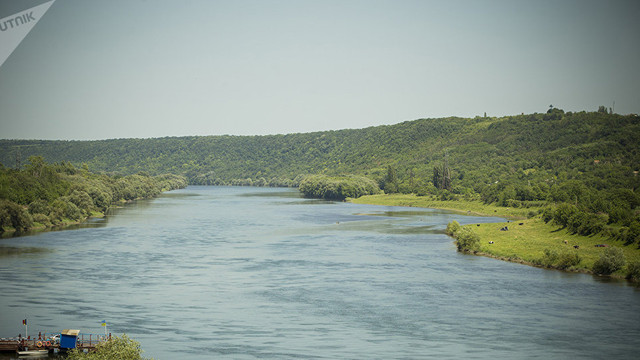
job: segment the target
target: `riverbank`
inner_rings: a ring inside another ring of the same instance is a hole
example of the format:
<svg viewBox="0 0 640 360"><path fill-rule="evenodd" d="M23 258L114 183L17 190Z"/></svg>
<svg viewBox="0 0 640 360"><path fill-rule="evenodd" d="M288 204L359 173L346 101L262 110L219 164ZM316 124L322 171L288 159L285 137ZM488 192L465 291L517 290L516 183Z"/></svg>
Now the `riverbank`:
<svg viewBox="0 0 640 360"><path fill-rule="evenodd" d="M471 201L442 201L410 195L391 194L393 195L373 195L349 200L354 203L391 206L425 207L450 210L467 214L505 217L508 222L475 224L463 226L478 235L479 241L478 248L473 251L474 254L538 267L549 268L572 272L592 273L593 264L608 247L617 247L623 251L627 264L640 262L640 251L636 245L626 245L620 241L615 241L600 235L584 236L570 234L567 230L543 221L540 217L525 218L533 212L537 213L537 209L518 209L494 206ZM579 263L567 267L553 263L553 254L560 256L567 254L579 258ZM610 275L616 278L625 278L627 274L627 266Z"/></svg>
<svg viewBox="0 0 640 360"><path fill-rule="evenodd" d="M364 196L354 199L348 199L351 203L390 206L399 206L414 207L433 208L453 211L465 214L471 214L481 216L496 216L514 220L519 219L525 219L532 212L537 214L538 209L516 208L501 207L489 204L484 204L478 201L451 200L445 201L439 200L426 196L418 196L411 194L381 194Z"/></svg>
<svg viewBox="0 0 640 360"><path fill-rule="evenodd" d="M0 234L0 238L6 238L16 236L29 235L45 231L65 230L65 229L82 224L92 219L100 219L106 217L105 213L97 211L92 211L90 215L82 219L77 220L65 219L55 225L50 223L45 224L37 222L34 222L32 226L18 232L14 227L6 227ZM114 204L111 208L120 207Z"/></svg>
<svg viewBox="0 0 640 360"><path fill-rule="evenodd" d="M0 231L0 238L7 238L16 236L31 235L36 234L40 232L51 231L66 230L82 224L92 219L102 219L106 217L106 213L111 209L120 208L140 200L148 200L156 197L155 195L150 197L142 197L131 200L120 200L114 203L105 211L91 210L89 215L85 217L76 220L65 218L54 224L50 222L44 223L34 221L31 226L19 231L13 227L9 226L4 227L2 231ZM163 190L163 193L167 191L172 191L170 190Z"/></svg>

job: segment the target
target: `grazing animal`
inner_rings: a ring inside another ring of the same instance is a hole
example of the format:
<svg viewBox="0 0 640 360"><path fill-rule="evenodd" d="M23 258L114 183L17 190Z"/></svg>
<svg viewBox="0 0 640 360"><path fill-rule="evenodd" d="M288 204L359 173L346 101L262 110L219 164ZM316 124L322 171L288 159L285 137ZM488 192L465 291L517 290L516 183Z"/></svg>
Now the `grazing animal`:
<svg viewBox="0 0 640 360"><path fill-rule="evenodd" d="M494 241L489 241L489 244L494 244Z"/></svg>
<svg viewBox="0 0 640 360"><path fill-rule="evenodd" d="M564 244L568 244L568 241L566 240L564 240Z"/></svg>
<svg viewBox="0 0 640 360"><path fill-rule="evenodd" d="M579 249L579 246L577 245L572 246L576 249Z"/></svg>

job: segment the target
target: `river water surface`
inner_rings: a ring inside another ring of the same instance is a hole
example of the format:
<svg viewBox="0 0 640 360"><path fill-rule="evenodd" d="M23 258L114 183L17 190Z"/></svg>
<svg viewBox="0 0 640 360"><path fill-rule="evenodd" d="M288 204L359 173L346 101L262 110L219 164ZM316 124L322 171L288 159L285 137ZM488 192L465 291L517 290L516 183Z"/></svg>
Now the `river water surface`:
<svg viewBox="0 0 640 360"><path fill-rule="evenodd" d="M101 320L106 320L110 333L126 333L141 343L146 356L162 359L257 358L292 359L413 359L578 358L583 359L636 358L640 342L640 290L621 281L605 281L589 275L564 273L457 253L451 239L442 232L450 220L468 223L501 221L497 218L465 216L438 210L372 206L301 199L296 190L230 187L188 187L148 201L140 201L113 212L107 219L93 221L78 230L58 231L0 240L0 338L25 334L21 319L28 318L30 334L67 328L80 329L84 333L102 333Z"/></svg>

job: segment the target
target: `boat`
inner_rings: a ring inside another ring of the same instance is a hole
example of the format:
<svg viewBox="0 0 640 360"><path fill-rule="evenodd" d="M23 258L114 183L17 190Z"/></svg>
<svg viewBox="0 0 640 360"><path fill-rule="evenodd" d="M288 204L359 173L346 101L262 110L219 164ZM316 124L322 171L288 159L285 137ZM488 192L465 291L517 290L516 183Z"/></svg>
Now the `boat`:
<svg viewBox="0 0 640 360"><path fill-rule="evenodd" d="M41 349L39 350L33 350L17 351L19 357L29 357L44 356L48 356L48 350Z"/></svg>

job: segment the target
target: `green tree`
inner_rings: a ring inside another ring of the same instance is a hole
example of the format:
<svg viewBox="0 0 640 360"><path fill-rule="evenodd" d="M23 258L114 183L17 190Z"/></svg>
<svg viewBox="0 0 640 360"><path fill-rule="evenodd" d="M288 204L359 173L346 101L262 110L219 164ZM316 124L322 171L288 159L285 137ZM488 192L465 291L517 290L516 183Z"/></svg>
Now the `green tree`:
<svg viewBox="0 0 640 360"><path fill-rule="evenodd" d="M440 169L438 166L434 166L433 169L433 174L432 181L434 186L438 189L442 188L441 187L442 181L442 177Z"/></svg>
<svg viewBox="0 0 640 360"><path fill-rule="evenodd" d="M393 166L389 165L387 169L387 174L384 181L384 191L387 193L397 193L398 191L398 183L397 174L395 169Z"/></svg>
<svg viewBox="0 0 640 360"><path fill-rule="evenodd" d="M10 201L4 200L0 200L0 234L11 227L19 231L24 231L29 229L33 224L33 219L26 209L20 205Z"/></svg>

